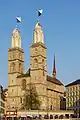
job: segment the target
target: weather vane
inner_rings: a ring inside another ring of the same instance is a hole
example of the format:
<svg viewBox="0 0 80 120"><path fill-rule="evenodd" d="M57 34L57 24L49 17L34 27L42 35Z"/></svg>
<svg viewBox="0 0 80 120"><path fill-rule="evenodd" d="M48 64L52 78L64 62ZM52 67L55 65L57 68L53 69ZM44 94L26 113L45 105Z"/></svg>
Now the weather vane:
<svg viewBox="0 0 80 120"><path fill-rule="evenodd" d="M18 23L22 23L20 22L22 21L20 16L17 16L16 19L16 27L18 27Z"/></svg>
<svg viewBox="0 0 80 120"><path fill-rule="evenodd" d="M38 18L37 19L39 23L39 17L42 15L43 11L44 10L40 9L38 11Z"/></svg>

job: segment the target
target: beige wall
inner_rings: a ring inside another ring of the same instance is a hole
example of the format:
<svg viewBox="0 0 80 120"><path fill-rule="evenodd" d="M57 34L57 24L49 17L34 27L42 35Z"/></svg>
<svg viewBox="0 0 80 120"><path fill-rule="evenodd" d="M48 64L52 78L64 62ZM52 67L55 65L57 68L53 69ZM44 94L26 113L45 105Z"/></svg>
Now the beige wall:
<svg viewBox="0 0 80 120"><path fill-rule="evenodd" d="M17 78L17 76L18 76L23 73L24 69L24 53L22 49L15 47L17 48L12 48L8 50L8 91L7 104L8 108L7 106L8 109L14 108L13 107L17 109L20 103L20 94L21 90L20 92L19 82Z"/></svg>
<svg viewBox="0 0 80 120"><path fill-rule="evenodd" d="M48 90L48 108L51 109L51 105L52 105L52 109L55 110L60 110L60 97L63 97L64 95L64 86L63 85L59 85L54 83L52 83L48 81L47 80Z"/></svg>

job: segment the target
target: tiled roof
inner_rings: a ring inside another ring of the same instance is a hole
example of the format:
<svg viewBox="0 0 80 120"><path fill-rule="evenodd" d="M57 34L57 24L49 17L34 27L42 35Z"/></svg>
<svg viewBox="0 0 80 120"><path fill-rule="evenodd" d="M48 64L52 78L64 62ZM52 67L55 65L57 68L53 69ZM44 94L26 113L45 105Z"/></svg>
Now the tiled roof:
<svg viewBox="0 0 80 120"><path fill-rule="evenodd" d="M79 79L71 83L69 83L69 84L64 87L66 87L74 85L80 84L80 79Z"/></svg>
<svg viewBox="0 0 80 120"><path fill-rule="evenodd" d="M27 72L18 76L17 77L17 78L28 77L30 76L30 67Z"/></svg>
<svg viewBox="0 0 80 120"><path fill-rule="evenodd" d="M47 75L47 81L60 85L63 85L59 80L53 77ZM30 67L27 72L24 74L19 75L17 78L28 77L30 76Z"/></svg>
<svg viewBox="0 0 80 120"><path fill-rule="evenodd" d="M60 85L63 85L59 80L53 77L47 75L47 81Z"/></svg>

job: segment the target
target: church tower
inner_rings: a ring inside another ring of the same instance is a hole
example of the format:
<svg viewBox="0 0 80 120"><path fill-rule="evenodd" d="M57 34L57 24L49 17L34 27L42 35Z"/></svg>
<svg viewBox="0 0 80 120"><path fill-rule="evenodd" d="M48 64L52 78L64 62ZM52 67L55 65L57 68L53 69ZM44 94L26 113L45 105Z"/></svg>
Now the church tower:
<svg viewBox="0 0 80 120"><path fill-rule="evenodd" d="M19 32L18 28L15 28L12 33L12 39L11 48L8 49L8 101L7 101L9 105L8 108L16 108L16 110L19 104L19 100L18 89L18 85L17 76L23 73L24 69L24 53L21 47L21 41L20 30Z"/></svg>
<svg viewBox="0 0 80 120"><path fill-rule="evenodd" d="M35 26L33 33L33 42L31 46L30 47L30 69L31 73L30 71L31 79L31 83L35 85L36 89L36 90L41 101L41 109L46 109L46 86L47 74L46 65L47 67L46 60L47 62L46 53L46 47L44 43L44 34L42 28L42 27L39 22L39 20Z"/></svg>

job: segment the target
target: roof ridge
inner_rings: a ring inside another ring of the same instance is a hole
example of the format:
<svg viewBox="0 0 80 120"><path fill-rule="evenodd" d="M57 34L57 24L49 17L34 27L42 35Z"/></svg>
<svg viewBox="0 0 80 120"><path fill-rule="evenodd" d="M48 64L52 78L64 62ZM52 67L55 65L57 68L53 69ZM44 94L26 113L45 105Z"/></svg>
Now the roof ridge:
<svg viewBox="0 0 80 120"><path fill-rule="evenodd" d="M59 80L56 78L52 77L48 75L47 76L47 80L54 83L59 85L63 85L63 83Z"/></svg>
<svg viewBox="0 0 80 120"><path fill-rule="evenodd" d="M70 83L65 86L66 87L74 85L80 84L80 79L78 79Z"/></svg>

